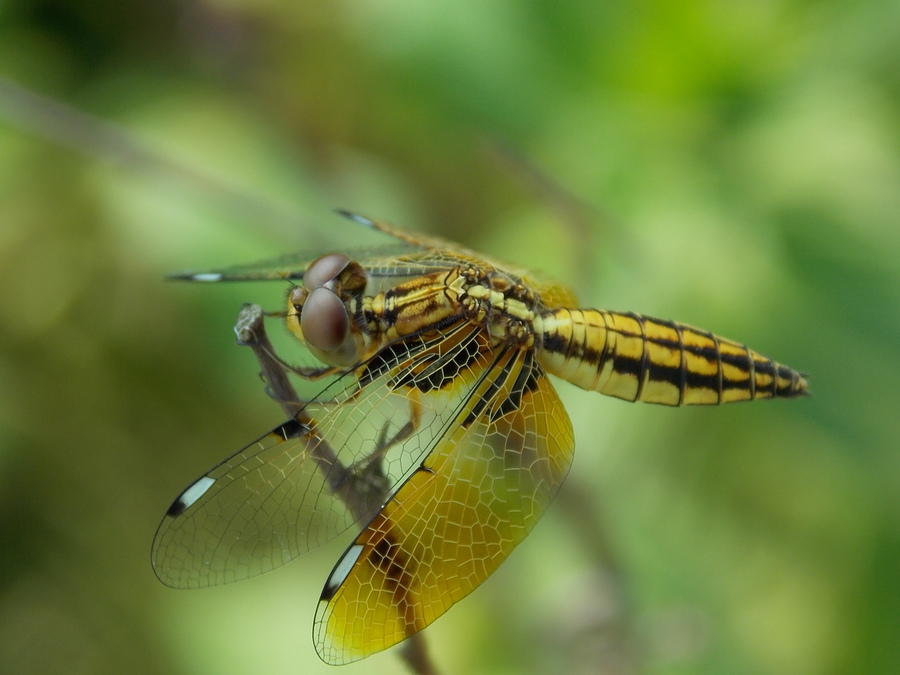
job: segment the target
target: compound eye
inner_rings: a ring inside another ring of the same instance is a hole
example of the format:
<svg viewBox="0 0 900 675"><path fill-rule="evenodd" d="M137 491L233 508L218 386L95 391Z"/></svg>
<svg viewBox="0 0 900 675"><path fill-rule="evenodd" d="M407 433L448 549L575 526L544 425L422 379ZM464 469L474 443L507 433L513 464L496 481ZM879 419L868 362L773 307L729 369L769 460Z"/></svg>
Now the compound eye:
<svg viewBox="0 0 900 675"><path fill-rule="evenodd" d="M303 284L307 290L312 291L318 288L326 286L340 275L351 261L346 255L338 253L333 253L322 256L309 265L304 275Z"/></svg>
<svg viewBox="0 0 900 675"><path fill-rule="evenodd" d="M300 325L303 337L309 345L323 352L335 352L343 346L349 334L349 318L346 308L337 295L329 289L324 287L319 287L311 290L302 308L300 319Z"/></svg>

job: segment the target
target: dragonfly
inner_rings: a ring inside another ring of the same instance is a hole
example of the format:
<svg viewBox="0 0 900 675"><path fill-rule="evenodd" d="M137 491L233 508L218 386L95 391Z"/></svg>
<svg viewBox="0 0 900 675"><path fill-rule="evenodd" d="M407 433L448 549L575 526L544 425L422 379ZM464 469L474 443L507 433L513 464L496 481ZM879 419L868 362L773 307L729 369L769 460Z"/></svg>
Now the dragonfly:
<svg viewBox="0 0 900 675"><path fill-rule="evenodd" d="M152 567L162 583L175 588L199 588L240 581L275 569L357 525L359 533L342 554L324 584L313 623L313 640L320 659L332 665L353 662L397 644L425 628L487 579L532 530L560 488L572 463L575 441L571 421L548 375L559 377L585 389L621 399L673 406L801 397L809 393L806 376L741 344L682 323L630 313L581 308L570 288L440 239L408 233L376 220L341 211L355 223L391 236L397 247L356 255L286 256L267 262L175 276L195 282L274 280L288 283L285 309L276 314L322 365L298 368L282 360L262 336L265 314L255 305L245 307L237 326L240 343L256 345L270 392L291 415L287 421L212 468L182 491L167 510L152 544ZM323 383L320 394L302 400L286 382L290 375Z"/></svg>

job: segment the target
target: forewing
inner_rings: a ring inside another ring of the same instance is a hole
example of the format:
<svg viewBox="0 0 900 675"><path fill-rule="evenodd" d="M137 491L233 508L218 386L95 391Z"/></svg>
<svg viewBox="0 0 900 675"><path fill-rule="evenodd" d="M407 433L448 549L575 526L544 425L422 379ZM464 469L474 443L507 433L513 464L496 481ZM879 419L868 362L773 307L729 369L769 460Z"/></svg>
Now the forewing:
<svg viewBox="0 0 900 675"><path fill-rule="evenodd" d="M473 258L466 253L452 248L438 249L419 247L404 242L384 247L359 249L342 249L343 253L363 267L374 284L370 293L389 287L408 279L472 262ZM300 252L251 263L201 271L186 271L169 275L170 279L186 281L203 282L302 281L306 268L323 253Z"/></svg>
<svg viewBox="0 0 900 675"><path fill-rule="evenodd" d="M424 628L483 582L530 532L564 480L572 459L574 442L570 421L555 391L530 350L509 349L497 357L491 368L470 392L440 442L372 520L339 560L323 590L314 625L314 640L319 656L329 664L343 664L390 647Z"/></svg>
<svg viewBox="0 0 900 675"><path fill-rule="evenodd" d="M203 587L236 581L272 570L332 538L356 522L366 523L445 435L449 423L471 387L488 366L486 338L481 329L462 322L438 332L416 335L381 350L374 358L339 379L289 421L221 463L189 486L173 503L159 527L152 548L152 564L157 575L166 585L182 588ZM460 369L464 371L451 388L446 373Z"/></svg>

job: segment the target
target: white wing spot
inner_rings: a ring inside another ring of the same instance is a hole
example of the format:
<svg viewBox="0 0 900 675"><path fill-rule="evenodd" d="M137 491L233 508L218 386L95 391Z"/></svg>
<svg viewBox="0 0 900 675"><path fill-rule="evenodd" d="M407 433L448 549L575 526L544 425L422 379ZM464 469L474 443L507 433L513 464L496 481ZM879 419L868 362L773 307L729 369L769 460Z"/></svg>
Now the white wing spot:
<svg viewBox="0 0 900 675"><path fill-rule="evenodd" d="M190 280L201 282L217 282L221 280L223 275L220 273L200 273L192 276Z"/></svg>
<svg viewBox="0 0 900 675"><path fill-rule="evenodd" d="M358 544L353 544L345 553L335 566L326 583L322 593L323 599L330 598L343 583L349 575L353 567L359 558L362 552L364 547Z"/></svg>
<svg viewBox="0 0 900 675"><path fill-rule="evenodd" d="M205 475L197 481L183 492L176 502L179 507L179 511L182 512L186 510L198 500L214 484L215 480Z"/></svg>

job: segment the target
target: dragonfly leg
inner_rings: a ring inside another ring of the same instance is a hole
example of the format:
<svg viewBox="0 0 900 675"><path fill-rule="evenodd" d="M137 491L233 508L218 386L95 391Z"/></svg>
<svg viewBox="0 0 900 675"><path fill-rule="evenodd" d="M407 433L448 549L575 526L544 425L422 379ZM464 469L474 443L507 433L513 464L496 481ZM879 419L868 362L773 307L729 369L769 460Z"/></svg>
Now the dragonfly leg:
<svg viewBox="0 0 900 675"><path fill-rule="evenodd" d="M386 448L390 446L394 439L384 444L380 438L372 454L346 467L338 458L337 454L327 441L313 431L305 441L309 454L318 464L326 477L333 493L344 501L358 523L363 524L370 519L385 500L389 489L388 481L380 462ZM249 304L242 307L235 328L239 344L251 348L260 366L260 375L266 383L267 392L277 402L288 416L297 420L308 430L316 427L315 421L305 409L309 402L302 399L298 396L287 374L294 371L287 367L275 354L264 327L264 313L259 306Z"/></svg>
<svg viewBox="0 0 900 675"><path fill-rule="evenodd" d="M410 398L410 419L393 435L389 436L389 425L385 423L374 442L372 451L354 463L345 466L339 460L336 453L325 440L314 433L307 441L310 456L320 463L333 492L345 502L359 524L367 523L386 500L390 489L390 483L382 462L389 449L407 440L417 431L421 414L421 405L416 399ZM309 428L315 428L315 421L305 409L309 402L299 398L287 374L295 371L278 358L266 333L264 324L265 312L257 305L249 304L242 307L235 328L239 344L251 348L260 366L260 375L265 382L268 393L289 417L295 418Z"/></svg>
<svg viewBox="0 0 900 675"><path fill-rule="evenodd" d="M254 304L246 304L242 306L234 328L238 344L251 348L260 366L260 377L265 382L267 394L279 403L285 413L290 417L295 417L307 403L298 396L288 377L288 372L294 372L276 354L265 330L264 320L265 314L259 306Z"/></svg>
<svg viewBox="0 0 900 675"><path fill-rule="evenodd" d="M388 438L388 433L389 423L386 421L379 434L374 451L370 457L383 457L390 448L405 441L417 432L421 418L421 405L417 397L412 390L409 394L410 414L410 419L392 437Z"/></svg>
<svg viewBox="0 0 900 675"><path fill-rule="evenodd" d="M356 508L356 513L362 513L365 517L357 521L367 522L386 500L391 486L390 481L384 469L383 459L388 451L393 447L404 442L417 432L421 418L421 406L416 398L410 397L410 419L393 435L389 436L390 422L386 422L382 427L376 440L372 452L347 467L340 479L338 488L343 495L345 502Z"/></svg>
<svg viewBox="0 0 900 675"><path fill-rule="evenodd" d="M268 395L279 403L287 414L292 417L308 403L297 395L288 377L288 373L293 373L307 380L314 380L338 374L340 369L333 367L296 367L287 363L276 354L266 332L264 321L266 314L257 304L244 304L241 309L234 328L238 344L252 349L261 367L260 377L265 381Z"/></svg>

